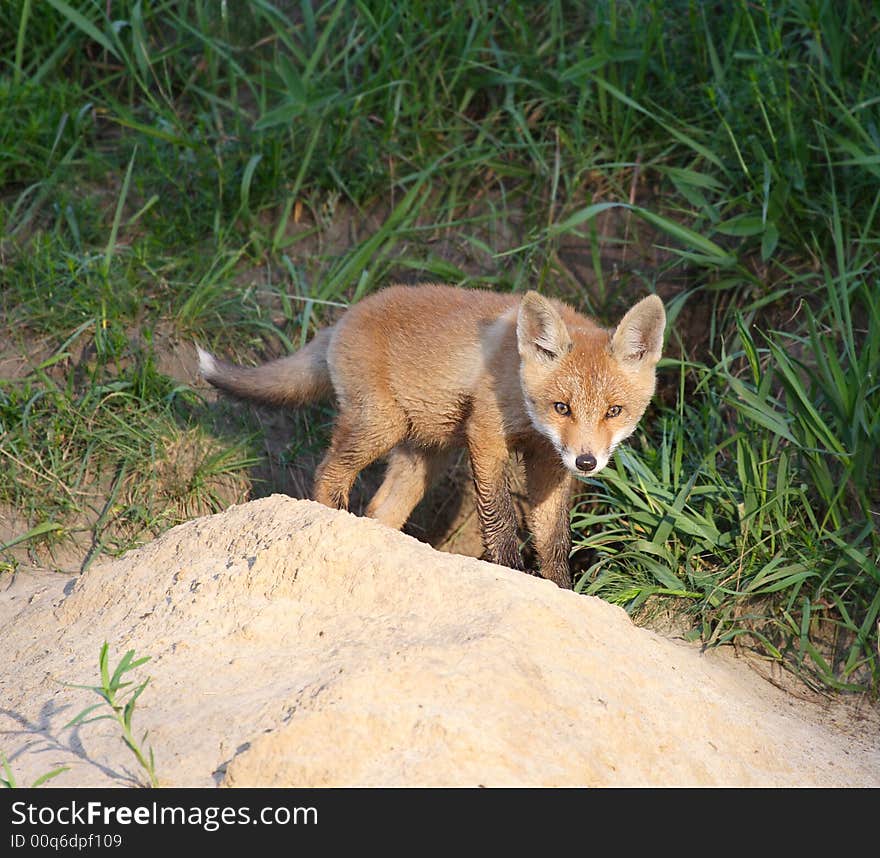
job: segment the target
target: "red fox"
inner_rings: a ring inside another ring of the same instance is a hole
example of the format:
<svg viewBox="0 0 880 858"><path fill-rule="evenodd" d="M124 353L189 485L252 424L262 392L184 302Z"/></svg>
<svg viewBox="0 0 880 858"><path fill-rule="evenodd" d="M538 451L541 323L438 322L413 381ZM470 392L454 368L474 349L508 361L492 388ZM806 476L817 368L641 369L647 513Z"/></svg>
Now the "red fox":
<svg viewBox="0 0 880 858"><path fill-rule="evenodd" d="M517 569L524 568L518 549L515 512L505 476L509 455L514 449L522 454L531 509L530 524L542 576L565 588L571 588L569 504L575 476L592 476L603 469L617 446L634 431L655 390L655 368L661 354L666 315L660 298L652 294L633 305L613 331L604 329L565 304L532 291L519 295L428 284L387 287L351 306L335 324L319 331L305 347L289 356L252 368L229 365L198 348L201 375L211 384L233 395L274 405L293 406L335 395L339 407L331 444L315 475L314 499L328 506L345 510L357 474L376 459L388 456L385 478L369 505L366 514L397 530L403 526L453 448L465 446L469 454L483 542L488 560Z"/></svg>

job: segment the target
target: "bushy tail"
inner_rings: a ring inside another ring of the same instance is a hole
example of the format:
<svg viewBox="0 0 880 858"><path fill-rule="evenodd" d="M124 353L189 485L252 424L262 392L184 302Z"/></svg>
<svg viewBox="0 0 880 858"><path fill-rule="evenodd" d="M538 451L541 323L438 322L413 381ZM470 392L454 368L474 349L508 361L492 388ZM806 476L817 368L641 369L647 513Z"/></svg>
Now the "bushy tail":
<svg viewBox="0 0 880 858"><path fill-rule="evenodd" d="M236 396L276 406L293 406L330 397L333 391L327 360L327 350L332 328L324 328L304 347L292 355L278 359L256 367L245 367L233 365L217 359L209 353L197 347L201 375L214 386Z"/></svg>

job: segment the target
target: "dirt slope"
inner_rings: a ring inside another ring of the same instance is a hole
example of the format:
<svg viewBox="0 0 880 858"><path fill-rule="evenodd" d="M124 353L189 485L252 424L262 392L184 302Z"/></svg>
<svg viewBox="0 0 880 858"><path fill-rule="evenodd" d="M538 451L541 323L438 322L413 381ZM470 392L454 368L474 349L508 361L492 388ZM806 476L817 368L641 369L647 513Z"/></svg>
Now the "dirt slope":
<svg viewBox="0 0 880 858"><path fill-rule="evenodd" d="M61 763L71 766L56 785L129 785L139 777L136 764L109 721L65 729L66 722L98 697L60 682L95 684L100 643L110 641L113 664L129 647L153 659L138 672L152 677L134 718L138 734L148 730L162 784L187 786L452 785L880 785L880 738L874 721L831 723L823 708L793 699L723 652L707 652L634 626L623 611L598 600L561 591L547 582L470 558L445 554L375 523L305 501L273 496L179 526L143 548L90 569L78 579L26 571L0 579L0 744L22 784Z"/></svg>

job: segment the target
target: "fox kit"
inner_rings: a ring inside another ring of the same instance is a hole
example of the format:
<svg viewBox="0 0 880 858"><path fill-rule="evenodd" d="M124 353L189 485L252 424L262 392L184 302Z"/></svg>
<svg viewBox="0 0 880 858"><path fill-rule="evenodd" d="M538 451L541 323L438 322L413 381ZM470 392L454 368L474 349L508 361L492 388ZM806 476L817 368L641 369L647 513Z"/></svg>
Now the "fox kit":
<svg viewBox="0 0 880 858"><path fill-rule="evenodd" d="M522 296L438 285L391 286L353 305L336 324L322 330L297 353L254 368L232 366L199 349L200 372L207 381L228 393L269 404L291 406L335 395L339 409L330 447L316 473L314 497L324 505L345 510L356 475L371 462L387 455L387 472L366 513L396 530L403 526L453 447L465 446L469 453L482 536L488 560L514 568L523 568L518 549L514 508L506 479L506 467L511 450L522 453L531 508L530 525L542 575L564 588L571 588L568 560L571 543L569 505L575 476L593 476L604 468L617 445L634 431L653 394L666 317L661 299L653 294L633 305L614 330L603 329L568 306L531 291Z"/></svg>

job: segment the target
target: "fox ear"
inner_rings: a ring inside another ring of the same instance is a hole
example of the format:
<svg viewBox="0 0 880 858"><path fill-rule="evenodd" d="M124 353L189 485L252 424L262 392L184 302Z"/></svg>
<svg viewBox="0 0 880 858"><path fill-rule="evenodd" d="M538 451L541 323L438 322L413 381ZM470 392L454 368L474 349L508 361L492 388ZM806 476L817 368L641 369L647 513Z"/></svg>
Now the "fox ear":
<svg viewBox="0 0 880 858"><path fill-rule="evenodd" d="M653 367L660 358L666 321L665 312L661 299L655 295L650 295L633 306L624 316L612 335L611 352L619 364L626 368L636 370L645 367Z"/></svg>
<svg viewBox="0 0 880 858"><path fill-rule="evenodd" d="M560 315L551 303L537 292L529 291L524 295L519 308L517 323L517 337L519 353L522 359L530 359L549 364L556 361L570 351L572 344L568 330Z"/></svg>

